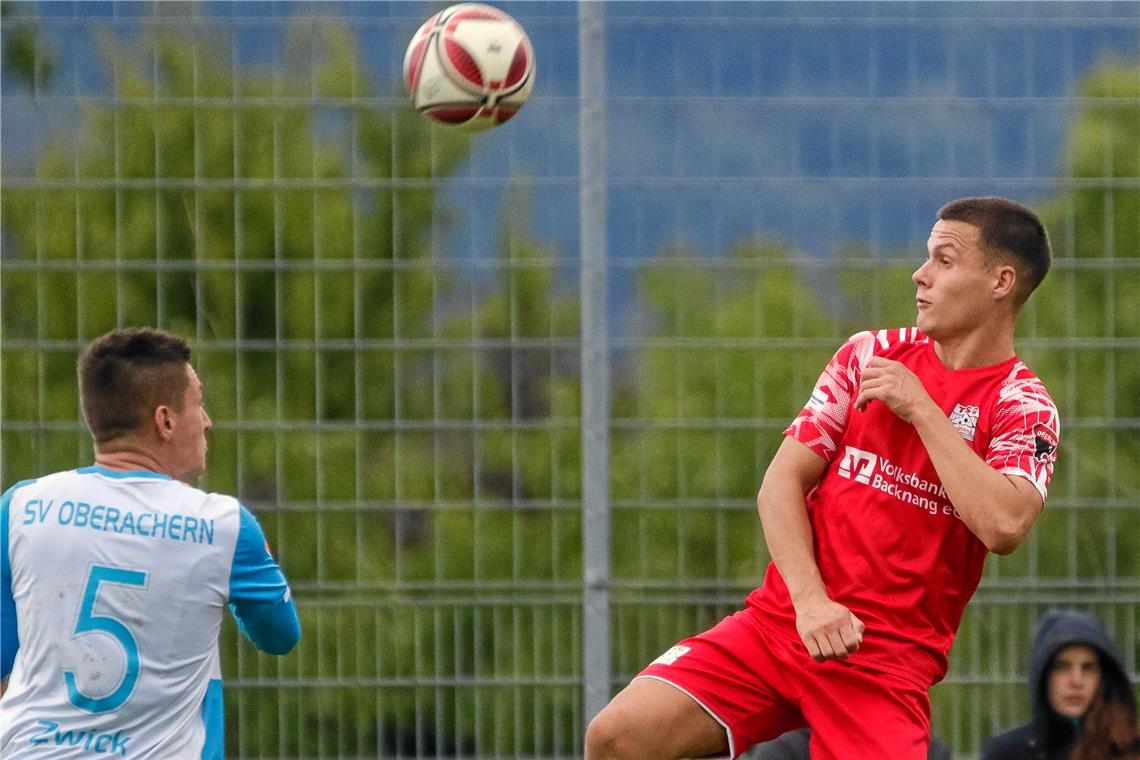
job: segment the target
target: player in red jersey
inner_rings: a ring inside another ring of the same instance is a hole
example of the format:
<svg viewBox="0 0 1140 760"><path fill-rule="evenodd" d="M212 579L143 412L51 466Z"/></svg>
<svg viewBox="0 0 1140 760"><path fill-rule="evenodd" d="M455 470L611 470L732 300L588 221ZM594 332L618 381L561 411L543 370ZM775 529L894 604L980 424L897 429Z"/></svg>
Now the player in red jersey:
<svg viewBox="0 0 1140 760"><path fill-rule="evenodd" d="M1009 554L1023 541L1043 508L1059 438L1058 413L1042 383L1014 354L1013 337L1018 312L1049 269L1047 234L1035 214L1017 203L999 198L965 198L940 208L927 244L928 257L911 277L917 287L917 327L863 332L851 337L831 359L769 466L758 495L758 510L772 559L762 585L748 597L745 608L704 633L682 641L649 665L591 721L586 737L586 760L736 757L753 744L810 724L812 758L918 760L926 759L930 733L929 688L945 675L947 656L965 606L978 585L987 552Z"/></svg>

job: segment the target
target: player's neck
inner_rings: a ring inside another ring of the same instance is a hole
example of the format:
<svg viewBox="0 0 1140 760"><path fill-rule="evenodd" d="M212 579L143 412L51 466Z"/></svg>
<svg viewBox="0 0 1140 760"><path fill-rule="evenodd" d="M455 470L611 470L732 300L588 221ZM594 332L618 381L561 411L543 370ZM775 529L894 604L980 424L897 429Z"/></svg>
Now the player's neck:
<svg viewBox="0 0 1140 760"><path fill-rule="evenodd" d="M156 457L143 450L132 448L125 448L112 451L95 451L95 465L116 471L146 471L169 474Z"/></svg>
<svg viewBox="0 0 1140 760"><path fill-rule="evenodd" d="M999 364L1015 356L1012 331L992 330L994 331L978 331L965 335L934 341L934 349L939 359L947 369L956 370L984 367Z"/></svg>

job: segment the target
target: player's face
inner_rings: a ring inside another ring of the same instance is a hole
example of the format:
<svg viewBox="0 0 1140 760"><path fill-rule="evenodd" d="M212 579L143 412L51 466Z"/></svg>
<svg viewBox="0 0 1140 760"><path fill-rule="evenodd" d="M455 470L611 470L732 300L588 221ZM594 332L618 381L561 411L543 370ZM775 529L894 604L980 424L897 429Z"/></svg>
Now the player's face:
<svg viewBox="0 0 1140 760"><path fill-rule="evenodd" d="M1053 658L1048 677L1048 699L1053 710L1063 717L1078 718L1084 716L1100 689L1102 675L1098 656L1093 648L1083 645L1071 645L1064 648Z"/></svg>
<svg viewBox="0 0 1140 760"><path fill-rule="evenodd" d="M980 244L980 231L973 225L964 222L940 220L934 225L927 244L928 255L926 260L911 276L916 286L917 326L927 335L936 340L947 340L968 333L983 323L983 319L993 307L993 301L990 297L993 281L993 267L986 266Z"/></svg>
<svg viewBox="0 0 1140 760"><path fill-rule="evenodd" d="M198 477L205 471L207 448L206 432L212 427L212 422L204 407L204 401L202 385L193 368L187 365L188 380L181 411L174 413L176 422L174 439L177 468L175 475L179 480L190 481Z"/></svg>

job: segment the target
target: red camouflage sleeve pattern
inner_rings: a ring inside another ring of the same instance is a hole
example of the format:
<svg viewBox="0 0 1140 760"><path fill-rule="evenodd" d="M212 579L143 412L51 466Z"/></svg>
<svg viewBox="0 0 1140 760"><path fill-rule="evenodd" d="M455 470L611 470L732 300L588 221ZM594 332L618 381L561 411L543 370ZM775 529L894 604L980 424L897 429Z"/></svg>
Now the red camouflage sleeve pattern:
<svg viewBox="0 0 1140 760"><path fill-rule="evenodd" d="M1042 382L1023 363L1017 362L1000 390L994 413L994 427L985 459L988 464L1006 475L1025 478L1034 484L1044 501L1053 472L1060 435L1058 411Z"/></svg>
<svg viewBox="0 0 1140 760"><path fill-rule="evenodd" d="M852 405L857 394L862 370L873 354L876 339L874 333L867 331L854 335L845 342L829 361L816 383L808 402L785 431L784 435L794 438L829 462L834 458L841 437L847 426Z"/></svg>

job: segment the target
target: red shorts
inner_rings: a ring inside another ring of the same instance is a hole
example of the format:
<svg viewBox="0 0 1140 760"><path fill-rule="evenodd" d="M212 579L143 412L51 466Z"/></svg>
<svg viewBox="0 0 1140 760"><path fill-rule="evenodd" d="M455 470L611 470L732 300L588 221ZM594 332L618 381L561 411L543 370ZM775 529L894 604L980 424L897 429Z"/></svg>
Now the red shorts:
<svg viewBox="0 0 1140 760"><path fill-rule="evenodd" d="M689 695L727 730L731 757L737 757L759 742L770 740L789 730L812 726L810 753L813 760L828 759L890 758L894 760L926 760L930 733L930 707L928 689L900 678L836 660L815 663L798 638L794 641L771 629L760 614L749 608L732 615L698 636L684 640L645 668L638 676L663 680Z"/></svg>

